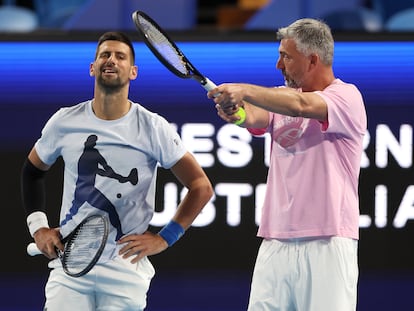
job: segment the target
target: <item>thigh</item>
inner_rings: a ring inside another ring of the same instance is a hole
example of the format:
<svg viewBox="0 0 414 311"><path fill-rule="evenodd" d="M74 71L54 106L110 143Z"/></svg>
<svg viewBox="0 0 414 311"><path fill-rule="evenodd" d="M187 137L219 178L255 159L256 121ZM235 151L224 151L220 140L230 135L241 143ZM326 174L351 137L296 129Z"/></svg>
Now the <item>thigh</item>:
<svg viewBox="0 0 414 311"><path fill-rule="evenodd" d="M97 306L96 310L103 311L138 311L143 310L146 306L147 294L152 278L155 273L154 268L147 257L143 258L136 264L131 264L129 259L123 259L117 256L114 260L104 265L97 267L97 277L96 302Z"/></svg>
<svg viewBox="0 0 414 311"><path fill-rule="evenodd" d="M289 245L276 240L263 240L260 246L253 274L249 302L248 311L294 311L290 281L291 266L295 261Z"/></svg>
<svg viewBox="0 0 414 311"><path fill-rule="evenodd" d="M319 240L308 242L301 248L299 258L299 278L295 290L298 310L315 311L356 311L357 293L358 267L357 260L357 241L351 239L336 237L324 240Z"/></svg>
<svg viewBox="0 0 414 311"><path fill-rule="evenodd" d="M69 311L78 310L91 311L95 310L94 295L90 290L94 286L86 279L69 277L64 273L62 268L56 268L51 271L45 289L46 302L45 303L45 310L50 311Z"/></svg>

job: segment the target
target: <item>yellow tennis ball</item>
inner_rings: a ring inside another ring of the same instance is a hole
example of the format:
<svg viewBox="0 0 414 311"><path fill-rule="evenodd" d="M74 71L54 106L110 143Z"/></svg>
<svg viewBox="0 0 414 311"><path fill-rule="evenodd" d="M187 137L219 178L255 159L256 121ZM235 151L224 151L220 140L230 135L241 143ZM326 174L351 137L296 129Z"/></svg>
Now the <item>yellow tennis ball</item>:
<svg viewBox="0 0 414 311"><path fill-rule="evenodd" d="M238 125L240 125L244 123L246 118L246 114L245 110L241 107L240 106L238 110L235 114L241 118L233 123L235 124Z"/></svg>

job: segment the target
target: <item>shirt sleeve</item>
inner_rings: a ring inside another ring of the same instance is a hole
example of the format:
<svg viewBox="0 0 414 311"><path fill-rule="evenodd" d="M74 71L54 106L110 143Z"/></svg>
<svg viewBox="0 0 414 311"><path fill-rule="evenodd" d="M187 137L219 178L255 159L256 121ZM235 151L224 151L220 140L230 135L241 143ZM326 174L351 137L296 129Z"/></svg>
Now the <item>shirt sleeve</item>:
<svg viewBox="0 0 414 311"><path fill-rule="evenodd" d="M57 127L60 117L62 109L60 109L49 119L42 130L40 138L36 141L35 146L36 152L38 153L39 157L44 163L48 165L52 165L57 159L60 155L60 149L58 146L58 142L60 138L60 132Z"/></svg>
<svg viewBox="0 0 414 311"><path fill-rule="evenodd" d="M322 122L322 131L333 133L338 133L348 137L357 132L360 133L365 132L366 128L366 115L364 106L362 96L356 87L352 84L338 83L329 87L323 91L315 92L318 94L324 99L327 105L328 113L328 122Z"/></svg>
<svg viewBox="0 0 414 311"><path fill-rule="evenodd" d="M181 159L187 151L180 137L176 131L170 123L164 118L158 115L155 115L154 124L154 132L153 130L154 139L153 143L154 153L161 166L164 168L169 169Z"/></svg>
<svg viewBox="0 0 414 311"><path fill-rule="evenodd" d="M261 136L265 134L266 132L270 131L270 125L271 125L273 121L274 113L270 112L268 112L269 116L269 123L267 127L261 128L247 128L248 131L254 136Z"/></svg>

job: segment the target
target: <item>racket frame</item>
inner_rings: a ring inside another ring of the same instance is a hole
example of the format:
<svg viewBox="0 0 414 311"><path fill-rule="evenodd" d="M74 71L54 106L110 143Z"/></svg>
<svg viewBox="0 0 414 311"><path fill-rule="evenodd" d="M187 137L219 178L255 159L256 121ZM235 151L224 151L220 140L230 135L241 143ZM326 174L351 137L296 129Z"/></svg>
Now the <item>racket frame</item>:
<svg viewBox="0 0 414 311"><path fill-rule="evenodd" d="M106 245L109 233L109 222L106 216L102 215L90 215L83 220L64 240L63 239L65 247L63 252L58 249L58 255L61 261L64 272L70 276L75 277L79 277L84 275L88 273L95 265L98 261ZM103 228L103 236L100 245L93 258L85 268L78 272L74 272L70 270L67 266L66 261L67 248L70 247L71 243L74 242L76 243L76 236L78 232L82 229L82 227L95 218L99 218L103 220L104 227Z"/></svg>
<svg viewBox="0 0 414 311"><path fill-rule="evenodd" d="M144 42L158 60L168 69L177 76L181 78L187 79L191 78L199 82L206 91L210 91L218 86L198 71L192 64L171 38L168 35L152 18L142 11L138 10L132 13L132 18L137 30L141 35ZM187 75L176 69L158 50L153 44L148 35L145 29L139 21L140 16L146 20L167 40L169 44L175 51L177 56L179 57L187 72ZM243 110L245 108L239 107L236 113L240 119L233 124L240 125L245 122L246 115ZM220 94L216 94L215 97L220 96Z"/></svg>
<svg viewBox="0 0 414 311"><path fill-rule="evenodd" d="M191 78L199 82L203 86L207 85L212 82L207 78L200 73L193 65L175 43L161 27L149 16L145 13L139 10L132 13L132 18L136 27L136 28L142 37L144 42L147 46L162 64L170 70L174 74L181 78L187 79ZM162 34L173 48L187 70L188 74L185 74L178 70L169 62L165 58L152 43L142 25L139 21L139 16L140 16L147 20L156 30ZM209 90L217 86L214 85L207 90Z"/></svg>
<svg viewBox="0 0 414 311"><path fill-rule="evenodd" d="M61 241L64 245L64 250L56 249L56 252L62 264L62 268L66 274L72 277L79 277L84 275L88 273L95 265L98 261L106 245L109 233L109 222L108 218L104 215L99 215L95 214L87 217L67 236ZM71 243L72 239L76 239L77 232L79 232L83 226L95 218L99 218L103 220L103 234L101 242L99 247L92 259L86 267L80 271L76 272L71 271L67 266L66 261L65 252ZM33 241L27 247L27 253L32 256L38 255L42 254Z"/></svg>

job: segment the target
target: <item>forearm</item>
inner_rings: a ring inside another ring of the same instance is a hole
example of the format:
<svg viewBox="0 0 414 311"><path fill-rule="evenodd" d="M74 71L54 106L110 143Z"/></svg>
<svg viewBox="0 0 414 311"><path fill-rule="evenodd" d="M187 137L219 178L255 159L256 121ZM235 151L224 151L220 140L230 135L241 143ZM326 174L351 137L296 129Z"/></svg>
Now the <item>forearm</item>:
<svg viewBox="0 0 414 311"><path fill-rule="evenodd" d="M249 84L244 87L243 99L255 106L263 109L272 112L288 116L309 118L323 121L327 121L327 106L325 100L318 94L314 92L302 92L288 87L268 88Z"/></svg>
<svg viewBox="0 0 414 311"><path fill-rule="evenodd" d="M193 182L193 184L186 194L182 201L181 201L173 218L173 220L177 222L186 229L191 226L193 222L213 195L212 189L210 184L204 178L200 178L200 179Z"/></svg>
<svg viewBox="0 0 414 311"><path fill-rule="evenodd" d="M300 92L289 88L285 88L265 87L249 84L245 84L243 88L244 89L243 100L244 100L252 105L263 109L268 111L285 115L294 116L300 116L301 114L303 104L303 100Z"/></svg>
<svg viewBox="0 0 414 311"><path fill-rule="evenodd" d="M47 218L45 212L45 204L46 200L45 187L45 174L46 172L39 169L35 166L27 159L23 165L21 173L21 194L23 206L27 217L27 223L32 237L38 229L45 227L49 228Z"/></svg>
<svg viewBox="0 0 414 311"><path fill-rule="evenodd" d="M170 222L160 230L159 235L167 242L168 246L172 246L177 241L178 241L185 232L190 226L213 195L213 191L210 183L205 178L201 178L193 182L192 185L182 201L180 203L174 216Z"/></svg>

